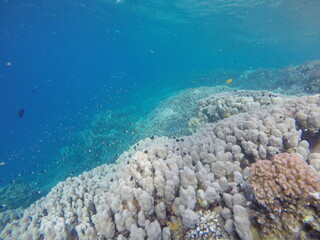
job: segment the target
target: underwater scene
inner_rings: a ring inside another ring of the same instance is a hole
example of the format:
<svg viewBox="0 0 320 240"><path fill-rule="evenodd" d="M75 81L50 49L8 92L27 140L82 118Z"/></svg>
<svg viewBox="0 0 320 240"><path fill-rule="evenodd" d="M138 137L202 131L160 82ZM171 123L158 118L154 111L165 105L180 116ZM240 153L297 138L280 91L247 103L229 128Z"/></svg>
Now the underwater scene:
<svg viewBox="0 0 320 240"><path fill-rule="evenodd" d="M89 240L93 239L140 240L224 239L241 240L315 240L320 238L320 0L43 0L0 0L0 240Z"/></svg>

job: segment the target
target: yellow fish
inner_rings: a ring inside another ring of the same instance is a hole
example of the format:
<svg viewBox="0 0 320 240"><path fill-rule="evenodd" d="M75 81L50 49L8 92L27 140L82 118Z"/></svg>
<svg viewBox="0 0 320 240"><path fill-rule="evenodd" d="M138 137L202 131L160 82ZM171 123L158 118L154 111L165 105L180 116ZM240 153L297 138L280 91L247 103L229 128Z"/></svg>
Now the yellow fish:
<svg viewBox="0 0 320 240"><path fill-rule="evenodd" d="M227 82L224 83L228 84L232 82L234 80L231 78L225 81Z"/></svg>

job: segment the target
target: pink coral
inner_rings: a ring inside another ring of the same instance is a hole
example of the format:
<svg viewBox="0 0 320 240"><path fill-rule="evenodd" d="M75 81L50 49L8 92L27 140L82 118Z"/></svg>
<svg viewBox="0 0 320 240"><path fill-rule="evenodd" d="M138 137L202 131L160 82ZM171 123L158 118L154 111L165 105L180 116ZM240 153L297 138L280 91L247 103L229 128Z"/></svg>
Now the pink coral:
<svg viewBox="0 0 320 240"><path fill-rule="evenodd" d="M259 160L250 166L250 184L257 200L261 205L272 207L273 203L278 203L278 199L285 199L292 198L290 199L308 198L310 193L320 192L320 177L299 155L295 154L282 153L275 155L273 161L267 160Z"/></svg>

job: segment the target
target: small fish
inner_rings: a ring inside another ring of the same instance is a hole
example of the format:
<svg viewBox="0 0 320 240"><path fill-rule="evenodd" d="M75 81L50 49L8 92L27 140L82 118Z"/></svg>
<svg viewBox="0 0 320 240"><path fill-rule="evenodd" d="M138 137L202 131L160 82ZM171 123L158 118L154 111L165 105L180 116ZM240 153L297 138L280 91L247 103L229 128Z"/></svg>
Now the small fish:
<svg viewBox="0 0 320 240"><path fill-rule="evenodd" d="M0 162L0 166L2 166L6 164L5 162Z"/></svg>
<svg viewBox="0 0 320 240"><path fill-rule="evenodd" d="M0 209L1 209L7 206L7 204L2 204L4 205L0 205Z"/></svg>
<svg viewBox="0 0 320 240"><path fill-rule="evenodd" d="M22 118L24 114L25 110L26 109L20 109L17 113L17 117L20 118Z"/></svg>
<svg viewBox="0 0 320 240"><path fill-rule="evenodd" d="M230 78L228 79L227 79L225 83L228 84L232 82L233 80L234 79Z"/></svg>

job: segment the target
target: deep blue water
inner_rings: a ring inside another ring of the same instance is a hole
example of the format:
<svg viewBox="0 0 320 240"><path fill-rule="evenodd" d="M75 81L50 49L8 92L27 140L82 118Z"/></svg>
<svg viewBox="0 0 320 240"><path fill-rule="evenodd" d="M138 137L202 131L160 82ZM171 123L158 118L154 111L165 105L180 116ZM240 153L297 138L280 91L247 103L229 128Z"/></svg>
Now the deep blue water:
<svg viewBox="0 0 320 240"><path fill-rule="evenodd" d="M292 64L300 64L320 57L320 6L319 1L306 0L260 1L188 1L123 1L119 2L90 0L85 1L39 0L1 0L0 6L0 161L6 164L0 167L0 176L2 187L24 170L39 172L51 164L61 148L72 143L74 135L89 127L94 114L107 110L119 110L129 105L146 104L146 111L150 110L149 99L154 98L161 100L171 92L204 85L211 86L224 83L225 79L207 78L199 77L218 69L241 71L262 67L267 68L279 68ZM17 111L24 108L26 112L22 118L17 118ZM34 176L28 175L24 180L32 182Z"/></svg>

